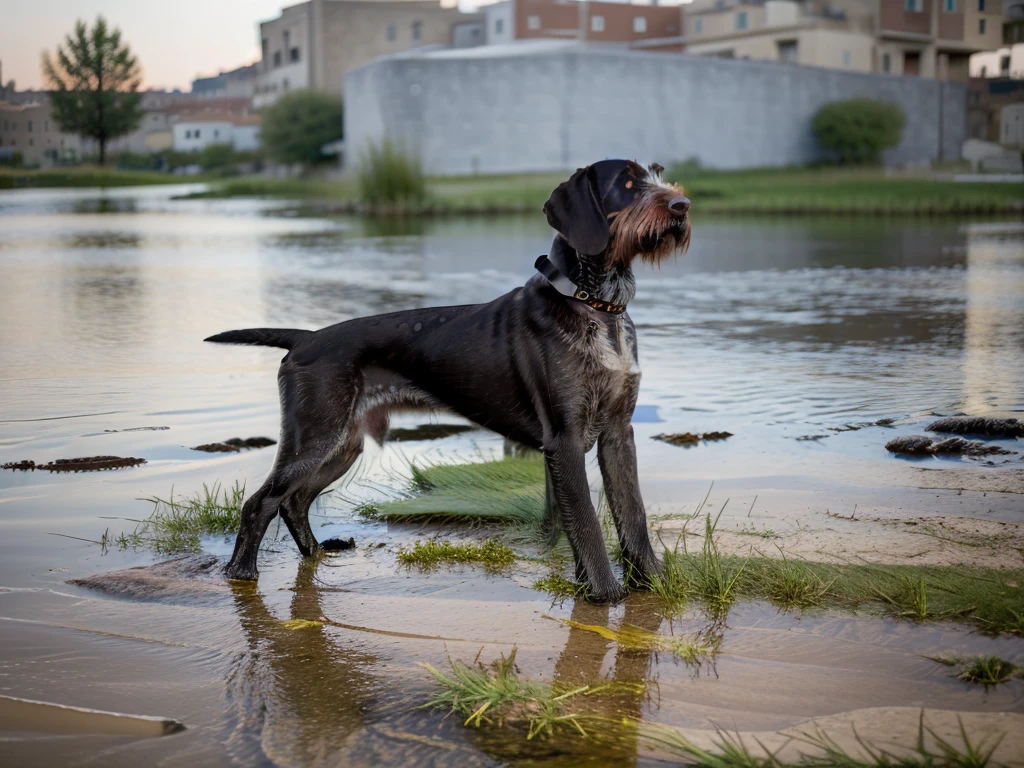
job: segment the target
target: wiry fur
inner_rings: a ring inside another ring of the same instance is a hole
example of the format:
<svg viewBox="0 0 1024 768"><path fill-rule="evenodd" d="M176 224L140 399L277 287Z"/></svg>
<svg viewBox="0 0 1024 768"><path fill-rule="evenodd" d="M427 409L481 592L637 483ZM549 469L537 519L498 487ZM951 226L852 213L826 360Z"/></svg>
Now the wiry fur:
<svg viewBox="0 0 1024 768"><path fill-rule="evenodd" d="M584 454L596 443L606 492L620 542L625 572L630 583L642 587L661 569L649 540L637 475L631 420L640 381L635 328L628 314L609 314L560 293L539 274L524 285L487 304L411 310L349 321L316 331L256 329L227 332L207 339L214 342L268 345L288 349L278 373L282 418L281 437L274 465L264 484L247 501L227 574L233 579L256 579L258 547L272 519L280 513L303 556L313 555L320 549L308 522L308 508L318 494L349 470L362 451L365 434L381 442L387 433L389 413L401 409L447 409L532 449L544 451L548 484L548 532L564 528L574 554L578 578L589 585L590 599L613 602L625 593L612 572L589 489ZM655 263L689 241L688 201L660 179L660 165L646 170L631 161L602 161L579 171L553 192L544 209L558 234L551 248L566 273L592 279L603 300L625 304L636 290L630 264L636 256Z"/></svg>

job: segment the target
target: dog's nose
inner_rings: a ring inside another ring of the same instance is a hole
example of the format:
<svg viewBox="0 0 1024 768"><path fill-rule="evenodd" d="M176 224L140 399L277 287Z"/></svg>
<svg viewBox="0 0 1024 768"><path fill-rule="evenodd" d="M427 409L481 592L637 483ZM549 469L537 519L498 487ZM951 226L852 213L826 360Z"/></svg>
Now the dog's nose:
<svg viewBox="0 0 1024 768"><path fill-rule="evenodd" d="M688 211L690 207L690 200L686 197L682 195L678 195L671 200L668 205L669 208L672 213L680 216L685 215Z"/></svg>

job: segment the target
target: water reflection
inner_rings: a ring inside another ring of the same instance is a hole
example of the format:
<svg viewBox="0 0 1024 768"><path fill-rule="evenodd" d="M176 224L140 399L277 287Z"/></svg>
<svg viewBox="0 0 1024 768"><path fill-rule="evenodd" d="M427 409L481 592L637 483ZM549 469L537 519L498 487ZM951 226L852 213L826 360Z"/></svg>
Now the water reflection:
<svg viewBox="0 0 1024 768"><path fill-rule="evenodd" d="M316 564L304 560L299 567L287 618L282 621L270 611L254 585L232 584L235 607L249 650L228 679L228 700L239 718L233 734L228 741L229 748L243 761L262 753L279 765L322 765L331 757L336 764L338 753L354 733L365 727L365 713L381 683L377 678L378 659L349 640L338 642L323 625L292 629L287 621L318 621L323 614L322 585L316 580Z"/></svg>

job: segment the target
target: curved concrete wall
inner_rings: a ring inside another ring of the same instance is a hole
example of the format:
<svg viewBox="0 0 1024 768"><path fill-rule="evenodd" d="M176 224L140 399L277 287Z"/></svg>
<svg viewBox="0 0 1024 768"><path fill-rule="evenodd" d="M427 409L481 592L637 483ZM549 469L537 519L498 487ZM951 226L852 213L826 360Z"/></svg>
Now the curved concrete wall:
<svg viewBox="0 0 1024 768"><path fill-rule="evenodd" d="M387 135L420 152L429 173L443 175L568 170L608 157L631 157L665 164L694 157L706 166L729 169L809 163L821 156L811 130L811 116L823 104L848 97L873 97L901 103L908 118L901 144L885 154L890 164L957 158L966 134L966 89L963 85L913 78L851 73L776 63L589 48L523 53L509 46L504 53L489 46L468 52L446 51L381 59L345 75L345 132L348 157L356 159L367 142Z"/></svg>

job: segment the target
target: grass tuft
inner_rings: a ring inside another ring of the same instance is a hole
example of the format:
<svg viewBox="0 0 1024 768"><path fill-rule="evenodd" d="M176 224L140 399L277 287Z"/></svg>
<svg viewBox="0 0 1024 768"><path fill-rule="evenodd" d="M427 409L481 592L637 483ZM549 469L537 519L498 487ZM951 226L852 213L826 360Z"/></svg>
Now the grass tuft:
<svg viewBox="0 0 1024 768"><path fill-rule="evenodd" d="M359 197L362 202L376 206L389 206L422 204L427 196L426 178L423 172L421 158L417 155L407 151L387 137L378 144L370 142L358 165L357 174Z"/></svg>
<svg viewBox="0 0 1024 768"><path fill-rule="evenodd" d="M509 567L515 562L515 554L511 548L493 539L489 539L481 544L469 543L453 543L449 541L436 539L423 542L417 541L411 549L400 547L397 556L400 563L410 567L415 566L425 570L435 568L441 565L481 563L487 570L498 571Z"/></svg>
<svg viewBox="0 0 1024 768"><path fill-rule="evenodd" d="M546 592L557 598L577 599L586 594L586 585L569 579L558 573L554 573L533 583L532 588L536 590Z"/></svg>
<svg viewBox="0 0 1024 768"><path fill-rule="evenodd" d="M131 533L123 532L113 538L108 532L104 533L101 543L104 547L116 547L122 551L149 548L161 554L196 552L201 550L200 537L204 535L226 535L236 533L240 526L245 487L236 481L230 489L224 488L218 482L211 486L203 485L203 490L188 497L175 497L173 488L167 500L154 496L143 500L153 504L154 510L148 518L139 521Z"/></svg>
<svg viewBox="0 0 1024 768"><path fill-rule="evenodd" d="M1015 678L1024 678L1024 667L1018 665L996 656L979 655L972 657L928 657L943 665L957 668L957 678L969 683L982 685L987 688L1003 683Z"/></svg>

